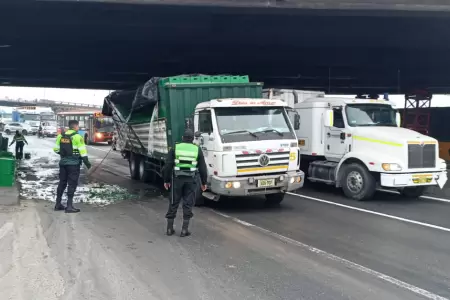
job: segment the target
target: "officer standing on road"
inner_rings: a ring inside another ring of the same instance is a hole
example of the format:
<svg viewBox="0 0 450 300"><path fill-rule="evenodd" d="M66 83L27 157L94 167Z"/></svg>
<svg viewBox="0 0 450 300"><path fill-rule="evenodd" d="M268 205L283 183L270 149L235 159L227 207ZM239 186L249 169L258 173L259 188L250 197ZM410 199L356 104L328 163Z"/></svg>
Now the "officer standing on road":
<svg viewBox="0 0 450 300"><path fill-rule="evenodd" d="M170 236L175 233L173 226L177 211L181 200L183 200L183 221L182 230L180 236L183 237L191 235L188 229L190 220L193 216L192 209L195 203L196 194L198 191L197 176L200 175L202 192L206 190L207 176L207 169L203 154L201 150L197 145L193 144L194 134L192 130L186 129L183 136L183 142L176 144L175 149L170 150L164 169L164 186L167 191L172 185L171 195L171 199L166 217L167 219L167 235Z"/></svg>
<svg viewBox="0 0 450 300"><path fill-rule="evenodd" d="M78 121L72 119L69 123L69 130L63 133L58 135L54 149L54 151L61 156L59 165L60 169L59 178L59 184L57 190L56 204L54 210L57 211L65 210L66 213L77 213L81 210L73 207L73 199L75 191L77 187L80 174L80 169L82 161L89 170L91 166L87 156L87 150L84 142L84 138L78 133L79 125ZM63 192L68 185L67 194L68 198L67 203L67 207L65 207L61 204Z"/></svg>
<svg viewBox="0 0 450 300"><path fill-rule="evenodd" d="M11 142L9 146L10 146L14 143L16 143L15 151L15 155L16 159L22 159L23 157L23 152L24 144L25 142L28 146L28 143L23 134L18 131L20 130L17 130L13 138L13 141Z"/></svg>

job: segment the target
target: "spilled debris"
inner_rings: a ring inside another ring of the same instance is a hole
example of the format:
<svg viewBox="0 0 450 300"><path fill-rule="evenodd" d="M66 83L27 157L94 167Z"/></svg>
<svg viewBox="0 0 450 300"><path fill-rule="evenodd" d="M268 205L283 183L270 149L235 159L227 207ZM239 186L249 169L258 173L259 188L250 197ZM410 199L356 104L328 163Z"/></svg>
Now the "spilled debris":
<svg viewBox="0 0 450 300"><path fill-rule="evenodd" d="M31 158L27 160L23 160L18 163L17 174L17 180L20 186L20 197L23 199L42 200L55 202L56 198L56 190L59 180L59 158L51 149L43 150L30 147L27 152L30 152ZM129 191L116 185L111 185L90 181L86 176L87 170L82 167L79 184L74 195L74 203L85 203L99 206L103 206L125 200L136 199L135 195L128 192ZM63 203L67 198L66 193L63 194Z"/></svg>

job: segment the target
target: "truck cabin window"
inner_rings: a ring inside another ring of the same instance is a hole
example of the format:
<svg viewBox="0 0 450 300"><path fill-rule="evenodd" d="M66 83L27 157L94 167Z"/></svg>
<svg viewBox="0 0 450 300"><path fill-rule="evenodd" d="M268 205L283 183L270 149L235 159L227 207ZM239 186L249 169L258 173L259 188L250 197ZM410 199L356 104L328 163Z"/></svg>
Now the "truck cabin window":
<svg viewBox="0 0 450 300"><path fill-rule="evenodd" d="M370 104L351 104L346 106L346 112L348 125L353 127L366 126L383 126L396 127L396 112L390 105Z"/></svg>
<svg viewBox="0 0 450 300"><path fill-rule="evenodd" d="M264 107L225 107L221 108L216 108L215 111L219 132L224 143L245 141L266 140L289 139L294 139L293 130L288 121L288 117L284 108Z"/></svg>
<svg viewBox="0 0 450 300"><path fill-rule="evenodd" d="M211 112L210 110L206 110L204 111L200 111L199 114L199 131L202 133L209 133L213 132L212 121L211 116Z"/></svg>
<svg viewBox="0 0 450 300"><path fill-rule="evenodd" d="M333 127L338 128L345 128L345 125L343 116L342 112L342 108L333 108L333 120L334 122Z"/></svg>

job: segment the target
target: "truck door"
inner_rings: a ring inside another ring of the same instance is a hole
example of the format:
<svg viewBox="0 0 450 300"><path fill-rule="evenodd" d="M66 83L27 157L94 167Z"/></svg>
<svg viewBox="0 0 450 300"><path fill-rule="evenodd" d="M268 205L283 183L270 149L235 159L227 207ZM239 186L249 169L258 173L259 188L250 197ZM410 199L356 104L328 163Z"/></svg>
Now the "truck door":
<svg viewBox="0 0 450 300"><path fill-rule="evenodd" d="M342 107L333 107L333 127L329 127L325 128L325 155L327 159L336 161L341 159L345 155L346 151L345 132L345 123L343 115L343 111Z"/></svg>
<svg viewBox="0 0 450 300"><path fill-rule="evenodd" d="M195 130L199 131L201 135L194 141L202 150L208 169L212 168L211 167L214 144L213 126L212 121L211 110L202 110L195 116L196 120L194 122L195 126Z"/></svg>

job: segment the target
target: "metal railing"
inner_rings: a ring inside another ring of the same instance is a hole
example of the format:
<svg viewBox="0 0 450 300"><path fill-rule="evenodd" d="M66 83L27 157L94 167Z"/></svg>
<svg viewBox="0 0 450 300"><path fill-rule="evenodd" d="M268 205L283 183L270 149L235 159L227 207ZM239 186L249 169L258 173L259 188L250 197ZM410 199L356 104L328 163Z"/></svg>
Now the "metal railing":
<svg viewBox="0 0 450 300"><path fill-rule="evenodd" d="M5 98L7 99L0 99L0 106L6 106L3 104L8 104L8 106L46 106L55 107L59 106L72 107L76 107L95 108L100 109L103 107L100 105L96 105L80 103L66 102L60 101L56 101L44 99L27 100L21 99L9 99Z"/></svg>

